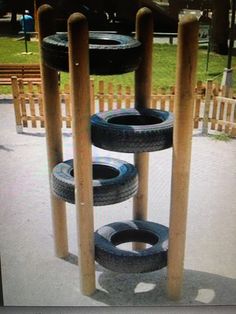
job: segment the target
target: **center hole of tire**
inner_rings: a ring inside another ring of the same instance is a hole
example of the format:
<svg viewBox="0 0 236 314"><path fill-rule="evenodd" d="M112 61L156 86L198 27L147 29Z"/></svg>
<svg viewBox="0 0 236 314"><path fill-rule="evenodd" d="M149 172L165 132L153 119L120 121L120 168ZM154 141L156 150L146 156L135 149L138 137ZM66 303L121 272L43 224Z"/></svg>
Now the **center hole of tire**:
<svg viewBox="0 0 236 314"><path fill-rule="evenodd" d="M111 240L112 244L118 247L118 245L120 249L132 250L132 247L130 247L130 242L144 243L145 244L149 245L149 247L155 245L159 240L158 236L153 233L149 231L143 230L138 230L135 229L131 230L127 230L118 232L112 236Z"/></svg>
<svg viewBox="0 0 236 314"><path fill-rule="evenodd" d="M95 164L93 166L93 178L94 180L105 179L111 179L117 177L119 175L119 171L116 169L110 166Z"/></svg>
<svg viewBox="0 0 236 314"><path fill-rule="evenodd" d="M120 43L114 40L104 39L100 39L90 38L89 40L89 44L94 45L117 45Z"/></svg>
<svg viewBox="0 0 236 314"><path fill-rule="evenodd" d="M111 179L116 177L119 175L119 171L116 169L110 166L105 165L93 164L93 180ZM72 169L70 173L72 177L73 176L74 178L74 170Z"/></svg>
<svg viewBox="0 0 236 314"><path fill-rule="evenodd" d="M161 118L152 116L136 115L123 115L125 116L113 117L107 120L108 123L123 125L133 125L131 126L140 125L149 125L162 123L163 121Z"/></svg>

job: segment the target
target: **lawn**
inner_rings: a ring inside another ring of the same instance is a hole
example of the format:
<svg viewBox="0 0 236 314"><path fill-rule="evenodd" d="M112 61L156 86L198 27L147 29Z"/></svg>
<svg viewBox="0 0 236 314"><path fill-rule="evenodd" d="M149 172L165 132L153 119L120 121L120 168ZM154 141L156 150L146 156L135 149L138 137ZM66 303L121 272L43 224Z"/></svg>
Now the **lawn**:
<svg viewBox="0 0 236 314"><path fill-rule="evenodd" d="M153 51L153 88L167 88L175 84L175 75L176 53L177 45L161 44L154 44ZM35 41L28 42L28 51L32 52L32 54L26 55L21 53L25 51L25 46L24 41L15 39L15 38L2 37L0 40L0 63L35 63L39 62L39 56L38 43ZM199 48L198 61L197 80L206 81L209 77L220 82L222 77L222 73L227 63L227 56L222 56L212 53L211 52L210 57L208 73L206 73L206 62L207 52L206 48ZM127 73L129 74L110 76L94 76L95 84L95 89L99 80L103 80L106 82L112 82L115 84L121 84L124 86L133 86L133 73ZM10 93L11 91L10 87L0 86L0 94L6 93ZM62 84L68 83L68 73L62 73ZM233 63L232 61L233 68L236 68L236 57L233 57Z"/></svg>

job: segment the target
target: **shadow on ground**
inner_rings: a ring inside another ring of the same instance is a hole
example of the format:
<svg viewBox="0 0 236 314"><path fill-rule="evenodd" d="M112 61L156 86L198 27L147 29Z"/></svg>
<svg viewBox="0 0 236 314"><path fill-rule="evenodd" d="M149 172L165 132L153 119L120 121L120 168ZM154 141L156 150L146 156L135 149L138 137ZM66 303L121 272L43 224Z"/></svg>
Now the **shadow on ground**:
<svg viewBox="0 0 236 314"><path fill-rule="evenodd" d="M100 272L98 279L99 284L101 288L96 290L96 291L92 298L107 305L140 306L174 305L177 303L168 299L166 292L167 272L165 268L159 271L143 274L122 274L109 271L97 264L97 271ZM182 305L236 305L236 279L229 278L205 272L190 270L185 270L184 275L184 283L182 293L182 298L177 304Z"/></svg>

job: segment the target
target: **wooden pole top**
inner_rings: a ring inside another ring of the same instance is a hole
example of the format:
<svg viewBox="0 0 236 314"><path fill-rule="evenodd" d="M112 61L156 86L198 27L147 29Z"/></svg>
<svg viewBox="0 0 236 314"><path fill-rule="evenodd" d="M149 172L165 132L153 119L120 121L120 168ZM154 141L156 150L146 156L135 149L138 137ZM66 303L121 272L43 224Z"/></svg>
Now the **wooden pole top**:
<svg viewBox="0 0 236 314"><path fill-rule="evenodd" d="M56 33L55 21L54 14L54 10L50 5L46 4L45 4L41 6L40 6L37 13L38 14L39 28L39 42L41 43L43 39L43 38Z"/></svg>
<svg viewBox="0 0 236 314"><path fill-rule="evenodd" d="M41 5L38 9L38 17L43 16L48 14L52 14L53 10L54 11L52 7L48 4L45 4Z"/></svg>
<svg viewBox="0 0 236 314"><path fill-rule="evenodd" d="M79 25L83 24L87 25L87 20L85 16L82 13L76 12L72 14L71 14L68 20L68 25L75 25L79 24Z"/></svg>
<svg viewBox="0 0 236 314"><path fill-rule="evenodd" d="M143 7L138 10L136 18L137 18L141 15L145 15L148 16L152 15L152 11L148 8L147 7Z"/></svg>

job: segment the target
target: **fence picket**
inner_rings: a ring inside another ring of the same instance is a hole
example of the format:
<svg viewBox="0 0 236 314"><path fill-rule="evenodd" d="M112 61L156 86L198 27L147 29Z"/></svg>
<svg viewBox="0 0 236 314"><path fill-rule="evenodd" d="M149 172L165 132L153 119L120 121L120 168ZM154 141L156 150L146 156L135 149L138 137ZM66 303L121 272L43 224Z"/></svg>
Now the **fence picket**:
<svg viewBox="0 0 236 314"><path fill-rule="evenodd" d="M165 89L162 88L160 91L161 96L161 100L160 109L164 111L167 109L165 109L166 107L166 102Z"/></svg>
<svg viewBox="0 0 236 314"><path fill-rule="evenodd" d="M94 91L94 79L90 79L90 106L91 114L94 114L95 112L95 106Z"/></svg>
<svg viewBox="0 0 236 314"><path fill-rule="evenodd" d="M108 84L108 110L112 110L113 109L113 105L114 101L113 102L114 98L114 94L113 85L110 81Z"/></svg>
<svg viewBox="0 0 236 314"><path fill-rule="evenodd" d="M36 105L34 101L34 98L32 93L30 93L28 94L29 102L29 111L30 109L29 115L26 116L32 117L31 118L31 122L32 128L36 128L37 125L36 124L35 106ZM31 84L31 89L30 89L32 92L32 86Z"/></svg>
<svg viewBox="0 0 236 314"><path fill-rule="evenodd" d="M195 94L194 111L194 128L198 128L199 126L200 113L201 99L202 86L202 82L198 80Z"/></svg>
<svg viewBox="0 0 236 314"><path fill-rule="evenodd" d="M43 102L42 95L40 92L38 100L39 108L40 123L40 127L43 128L45 127L44 115Z"/></svg>
<svg viewBox="0 0 236 314"><path fill-rule="evenodd" d="M231 102L227 102L226 117L226 122L230 122L229 123L225 125L225 133L228 134L230 133L230 129L231 129L230 125L231 117L232 108L232 104Z"/></svg>
<svg viewBox="0 0 236 314"><path fill-rule="evenodd" d="M231 131L231 135L232 137L236 137L236 104L234 103L232 116L233 118L233 123L234 123Z"/></svg>
<svg viewBox="0 0 236 314"><path fill-rule="evenodd" d="M213 107L212 111L211 126L211 130L215 130L217 118L217 112L218 104L217 99L215 96L213 99Z"/></svg>
<svg viewBox="0 0 236 314"><path fill-rule="evenodd" d="M22 121L23 127L27 127L28 125L27 126L26 109L26 102L24 90L24 85L22 80L19 80L19 88L20 94L19 96L20 100L20 104L22 117Z"/></svg>
<svg viewBox="0 0 236 314"><path fill-rule="evenodd" d="M219 116L218 120L221 120L222 121L224 116L225 102L221 100L219 104ZM222 124L218 123L217 131L222 131L223 129L223 128Z"/></svg>
<svg viewBox="0 0 236 314"><path fill-rule="evenodd" d="M66 117L66 126L67 128L71 128L71 107L70 94L64 94L65 109Z"/></svg>
<svg viewBox="0 0 236 314"><path fill-rule="evenodd" d="M104 81L99 81L98 99L99 107L99 111L104 111Z"/></svg>
<svg viewBox="0 0 236 314"><path fill-rule="evenodd" d="M126 86L125 91L125 108L127 108L127 109L131 107L131 88L128 86Z"/></svg>
<svg viewBox="0 0 236 314"><path fill-rule="evenodd" d="M169 111L172 112L174 111L174 104L175 96L174 95L170 95L170 100Z"/></svg>
<svg viewBox="0 0 236 314"><path fill-rule="evenodd" d="M157 90L155 89L152 90L151 98L151 102L150 107L152 108L156 108L157 99L156 94L157 94Z"/></svg>

